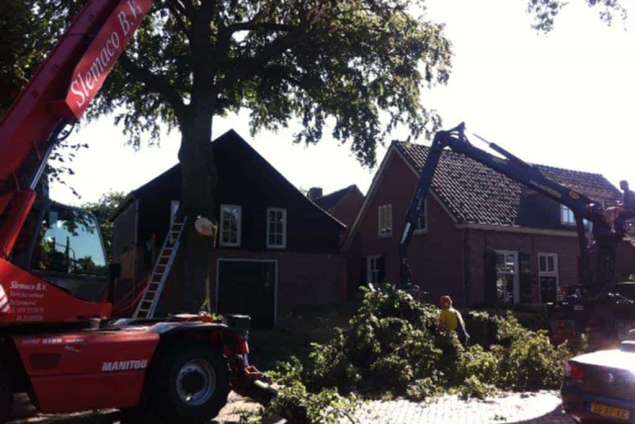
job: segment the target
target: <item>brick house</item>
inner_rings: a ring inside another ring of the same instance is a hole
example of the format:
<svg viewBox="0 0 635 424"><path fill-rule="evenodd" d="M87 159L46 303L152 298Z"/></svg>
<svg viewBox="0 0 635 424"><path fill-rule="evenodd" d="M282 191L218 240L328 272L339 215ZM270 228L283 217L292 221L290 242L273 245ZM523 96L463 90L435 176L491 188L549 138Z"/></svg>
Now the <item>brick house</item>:
<svg viewBox="0 0 635 424"><path fill-rule="evenodd" d="M421 217L410 246L409 256L413 279L431 293L434 299L443 294L451 294L460 305L484 305L545 302L554 300L560 287L578 283L578 247L573 213L567 208L460 154L444 151ZM430 149L422 145L394 142L388 150L373 181L362 207L349 233L344 247L349 258L349 281L355 283L388 281L399 282L398 244L404 228L405 215L417 184L419 174ZM574 189L606 205L615 204L621 193L601 175L537 165L546 176ZM634 248L625 242L618 250L618 276L632 274L635 266Z"/></svg>
<svg viewBox="0 0 635 424"><path fill-rule="evenodd" d="M309 190L308 197L312 200L319 206L344 224L350 229L364 201L364 196L356 185L352 185L323 196L321 188L313 188Z"/></svg>
<svg viewBox="0 0 635 424"><path fill-rule="evenodd" d="M244 313L252 315L256 325L271 326L277 319L304 305L331 304L342 300L345 293L346 263L339 251L345 226L313 203L300 192L234 131L229 131L214 141L213 146L219 179L217 188L219 233L217 248L209 259L210 273L209 291L211 295L212 308L221 313ZM131 284L144 278L150 270L146 244L153 235L162 242L169 227L172 213L177 209L181 183L180 166L176 165L131 193L114 219L113 260L122 264L121 285ZM159 309L170 310L170 293L178 289L178 282L169 279ZM177 260L175 267L184 265Z"/></svg>

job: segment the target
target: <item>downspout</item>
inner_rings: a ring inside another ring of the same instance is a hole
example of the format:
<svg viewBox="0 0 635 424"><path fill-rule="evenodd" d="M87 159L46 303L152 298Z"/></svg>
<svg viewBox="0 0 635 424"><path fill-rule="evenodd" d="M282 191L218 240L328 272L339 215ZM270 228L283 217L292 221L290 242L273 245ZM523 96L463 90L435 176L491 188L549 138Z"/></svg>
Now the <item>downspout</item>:
<svg viewBox="0 0 635 424"><path fill-rule="evenodd" d="M464 280L464 286L465 294L464 299L466 307L471 306L471 300L470 261L469 236L469 229L465 228L463 235L463 264L464 268L463 272Z"/></svg>

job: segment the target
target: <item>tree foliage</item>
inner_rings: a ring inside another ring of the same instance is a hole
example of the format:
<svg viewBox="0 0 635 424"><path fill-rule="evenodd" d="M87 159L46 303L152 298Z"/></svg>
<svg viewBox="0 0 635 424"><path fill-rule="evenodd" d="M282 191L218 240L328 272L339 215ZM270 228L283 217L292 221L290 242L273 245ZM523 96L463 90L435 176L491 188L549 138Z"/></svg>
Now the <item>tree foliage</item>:
<svg viewBox="0 0 635 424"><path fill-rule="evenodd" d="M34 37L38 26L29 10L28 4L18 0L9 0L3 3L3 12L0 16L0 31L3 35L3 39L0 45L0 118L1 118L28 79L34 66L42 57L42 49L37 48L38 37Z"/></svg>
<svg viewBox="0 0 635 424"><path fill-rule="evenodd" d="M124 193L115 191L111 191L102 195L98 201L94 202L89 202L82 205L82 208L92 213L98 221L100 228L108 260L110 262L112 251L112 245L113 223L111 220L115 212L123 203L126 197Z"/></svg>
<svg viewBox="0 0 635 424"><path fill-rule="evenodd" d="M406 124L415 136L420 134L426 123L436 122L421 101L421 83L445 82L450 68L450 44L443 36L442 26L411 14L416 10L424 10L424 1L385 0L325 1L321 0L265 1L232 1L159 0L118 67L108 80L91 115L114 111L133 144L139 144L144 134L149 134L152 141L157 142L162 124L183 129L189 113L201 105L209 109L214 116L245 108L250 109L252 129L276 129L287 125L297 116L303 121L303 129L296 135L296 141L314 143L320 140L327 124L332 122L332 133L337 140L350 141L357 158L368 164L375 163L375 146L398 124ZM51 25L58 28L77 8L77 0L60 0L55 2L35 1L39 14L46 13Z"/></svg>
<svg viewBox="0 0 635 424"><path fill-rule="evenodd" d="M437 333L438 310L435 306L417 302L408 293L389 285L371 290L361 287L362 301L349 323L349 328L342 330L326 344L313 343L311 354L304 364L295 359L282 363L270 375L278 384L296 387L299 379L310 392L319 393L323 390L336 388L342 394L356 393L365 396L407 396L410 400L421 401L446 391L455 392L465 397L485 397L497 390L512 390L521 391L559 388L563 378L562 365L572 355L567 345L553 346L545 330L533 331L525 327L510 312L500 317L479 311L478 320L492 325L494 332L493 343L489 343L488 337L474 338L472 346L464 347L455 335L449 336ZM303 406L306 396L299 396L296 391L280 393L288 412L294 410L290 405ZM468 332L474 330L468 323Z"/></svg>
<svg viewBox="0 0 635 424"><path fill-rule="evenodd" d="M555 20L562 9L571 3L570 1L558 0L529 0L528 6L528 10L534 17L534 28L544 32L548 32L552 30L554 26ZM611 24L617 17L623 20L627 17L627 10L623 5L621 0L585 0L586 4L597 11L601 19L608 24Z"/></svg>

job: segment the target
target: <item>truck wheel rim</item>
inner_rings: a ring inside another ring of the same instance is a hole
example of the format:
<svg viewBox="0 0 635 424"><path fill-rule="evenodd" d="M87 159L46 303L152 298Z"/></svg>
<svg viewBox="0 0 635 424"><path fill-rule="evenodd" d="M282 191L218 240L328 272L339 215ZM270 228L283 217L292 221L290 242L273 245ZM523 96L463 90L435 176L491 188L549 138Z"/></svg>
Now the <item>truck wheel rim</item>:
<svg viewBox="0 0 635 424"><path fill-rule="evenodd" d="M208 361L198 359L189 361L182 366L178 373L176 381L176 391L181 401L190 406L199 406L205 404L211 397L215 389L216 381L216 377L214 369Z"/></svg>

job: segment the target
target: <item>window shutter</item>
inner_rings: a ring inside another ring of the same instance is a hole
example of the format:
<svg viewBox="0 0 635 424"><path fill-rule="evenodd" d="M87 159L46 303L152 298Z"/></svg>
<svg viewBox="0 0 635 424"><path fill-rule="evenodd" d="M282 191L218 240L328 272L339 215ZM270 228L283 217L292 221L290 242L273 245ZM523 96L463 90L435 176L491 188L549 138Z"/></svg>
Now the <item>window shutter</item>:
<svg viewBox="0 0 635 424"><path fill-rule="evenodd" d="M367 259L368 258L365 257L361 258L361 264L360 271L361 269L360 276L360 282L359 280L360 285L366 284L368 282L367 269Z"/></svg>
<svg viewBox="0 0 635 424"><path fill-rule="evenodd" d="M378 281L382 283L384 283L386 278L386 265L385 256L382 256L378 258L377 259L378 277Z"/></svg>
<svg viewBox="0 0 635 424"><path fill-rule="evenodd" d="M532 271L531 264L531 255L529 254L520 252L518 255L519 261L519 269L520 299L520 303L533 303L533 289L534 275Z"/></svg>
<svg viewBox="0 0 635 424"><path fill-rule="evenodd" d="M485 265L484 266L484 275L485 279L484 284L484 294L485 304L488 306L495 306L497 301L496 272L496 252L492 250L486 250L484 258Z"/></svg>

